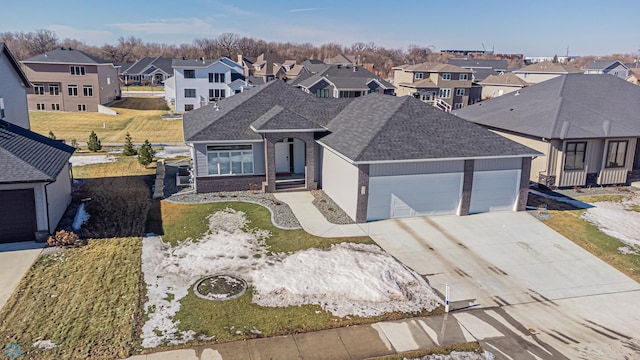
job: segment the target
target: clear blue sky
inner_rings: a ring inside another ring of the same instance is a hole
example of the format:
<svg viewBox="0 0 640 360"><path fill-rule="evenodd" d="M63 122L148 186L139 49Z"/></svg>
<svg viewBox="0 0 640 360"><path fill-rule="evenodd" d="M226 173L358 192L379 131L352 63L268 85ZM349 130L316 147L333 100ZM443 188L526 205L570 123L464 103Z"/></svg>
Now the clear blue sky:
<svg viewBox="0 0 640 360"><path fill-rule="evenodd" d="M482 44L499 53L523 53L528 56L564 55L568 45L570 55L605 55L615 53L640 53L640 22L638 18L640 4L635 0L580 1L570 0L524 0L516 1L480 0L422 0L379 1L375 0L310 1L276 0L157 0L153 1L131 0L41 0L37 1L3 0L0 31L32 31L39 28L54 30L60 38L74 38L92 45L115 44L118 37L132 35L149 42L190 43L196 38L215 37L226 31L271 41L321 44L334 41L348 46L354 42L373 42L384 47L405 48L410 44L431 45L437 49L482 49Z"/></svg>

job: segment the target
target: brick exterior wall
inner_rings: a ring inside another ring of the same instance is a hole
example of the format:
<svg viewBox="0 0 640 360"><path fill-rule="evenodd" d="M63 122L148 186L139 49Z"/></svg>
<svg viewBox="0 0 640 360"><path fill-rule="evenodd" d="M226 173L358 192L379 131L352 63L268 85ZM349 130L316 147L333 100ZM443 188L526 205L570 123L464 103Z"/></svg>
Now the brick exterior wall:
<svg viewBox="0 0 640 360"><path fill-rule="evenodd" d="M464 166L463 185L461 203L458 211L458 215L462 216L469 215L470 209L472 189L473 182L474 166L474 160L465 160Z"/></svg>
<svg viewBox="0 0 640 360"><path fill-rule="evenodd" d="M527 157L522 157L522 163L521 174L519 191L518 200L516 208L517 211L525 211L528 199L529 183L531 167L531 163L532 159Z"/></svg>
<svg viewBox="0 0 640 360"><path fill-rule="evenodd" d="M221 192L228 191L242 191L252 189L260 190L259 189L265 179L265 175L248 175L246 176L238 175L232 176L221 176L197 177L196 180L197 187L196 192L199 193Z"/></svg>
<svg viewBox="0 0 640 360"><path fill-rule="evenodd" d="M366 222L367 218L367 211L369 191L369 164L358 165L358 196L356 212L356 219L355 219L357 223L362 223ZM365 190L363 194L362 190L363 186Z"/></svg>

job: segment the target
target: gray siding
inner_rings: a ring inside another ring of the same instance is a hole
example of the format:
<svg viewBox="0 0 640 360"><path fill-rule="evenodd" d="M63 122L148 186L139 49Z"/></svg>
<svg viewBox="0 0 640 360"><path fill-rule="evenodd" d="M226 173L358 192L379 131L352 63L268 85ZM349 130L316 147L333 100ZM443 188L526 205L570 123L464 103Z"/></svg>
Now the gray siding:
<svg viewBox="0 0 640 360"><path fill-rule="evenodd" d="M323 190L355 221L357 212L358 192L358 168L354 165L349 163L331 151L325 148L323 152L322 179Z"/></svg>
<svg viewBox="0 0 640 360"><path fill-rule="evenodd" d="M0 98L3 98L5 110L5 120L21 127L29 129L30 128L27 103L26 90L20 78L7 58L0 51Z"/></svg>
<svg viewBox="0 0 640 360"><path fill-rule="evenodd" d="M51 232L54 232L59 222L66 210L72 199L71 194L71 189L70 170L68 165L60 173L54 183L46 186L46 192L49 214L49 228Z"/></svg>
<svg viewBox="0 0 640 360"><path fill-rule="evenodd" d="M451 173L464 172L464 160L458 160L456 161L430 161L416 162L398 163L372 164L370 167L370 177L383 176L410 175L421 174Z"/></svg>
<svg viewBox="0 0 640 360"><path fill-rule="evenodd" d="M512 158L490 159L482 159L474 161L474 171L488 171L505 170L520 169L522 165L522 158Z"/></svg>

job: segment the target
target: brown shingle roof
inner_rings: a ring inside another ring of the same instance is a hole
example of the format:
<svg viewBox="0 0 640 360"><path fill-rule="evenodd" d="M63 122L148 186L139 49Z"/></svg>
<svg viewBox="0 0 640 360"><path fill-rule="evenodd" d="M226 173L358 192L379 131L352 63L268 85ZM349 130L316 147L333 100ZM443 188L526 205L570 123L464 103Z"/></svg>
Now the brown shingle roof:
<svg viewBox="0 0 640 360"><path fill-rule="evenodd" d="M516 86L520 86L522 87L531 85L529 83L520 78L514 74L510 73L505 73L497 75L492 75L488 77L484 80L479 82L479 84L484 85L497 85Z"/></svg>
<svg viewBox="0 0 640 360"><path fill-rule="evenodd" d="M560 74L577 73L583 73L584 71L577 68L571 65L567 64L554 63L550 61L545 61L543 62L537 63L526 66L514 71L514 73L556 73Z"/></svg>

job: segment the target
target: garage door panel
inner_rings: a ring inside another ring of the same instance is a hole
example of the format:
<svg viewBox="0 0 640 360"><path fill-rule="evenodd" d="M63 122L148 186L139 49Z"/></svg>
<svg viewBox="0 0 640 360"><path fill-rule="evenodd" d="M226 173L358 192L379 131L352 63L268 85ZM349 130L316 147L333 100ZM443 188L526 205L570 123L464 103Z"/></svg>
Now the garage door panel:
<svg viewBox="0 0 640 360"><path fill-rule="evenodd" d="M368 220L378 220L382 219L441 214L456 214L460 202L463 177L463 173L448 173L444 174L433 174L394 176L374 177L370 178L368 210Z"/></svg>
<svg viewBox="0 0 640 360"><path fill-rule="evenodd" d="M520 170L501 170L499 171L483 171L474 173L470 209L470 213L478 213L492 211L500 211L513 210L516 202L519 190L520 174Z"/></svg>
<svg viewBox="0 0 640 360"><path fill-rule="evenodd" d="M33 189L24 189L22 190L8 190L0 191L0 243L23 241L31 241L35 240L36 223L35 214L35 201Z"/></svg>

